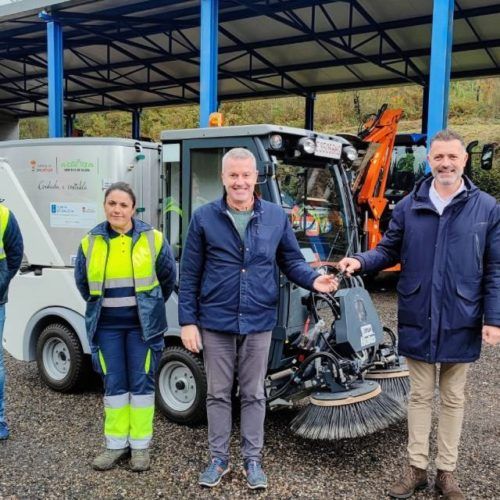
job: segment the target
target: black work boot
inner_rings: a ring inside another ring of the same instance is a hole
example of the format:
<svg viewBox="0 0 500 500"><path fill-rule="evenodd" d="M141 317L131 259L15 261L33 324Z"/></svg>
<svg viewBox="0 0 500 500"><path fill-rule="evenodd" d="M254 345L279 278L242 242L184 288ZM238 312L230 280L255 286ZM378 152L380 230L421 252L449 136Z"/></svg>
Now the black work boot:
<svg viewBox="0 0 500 500"><path fill-rule="evenodd" d="M465 500L465 497L458 484L452 472L446 471L438 470L435 482L435 489L441 494L443 499L448 500Z"/></svg>
<svg viewBox="0 0 500 500"><path fill-rule="evenodd" d="M393 498L404 499L409 498L417 490L426 487L428 483L427 478L427 471L410 465L405 469L401 478L394 484L392 486L388 493L389 496Z"/></svg>

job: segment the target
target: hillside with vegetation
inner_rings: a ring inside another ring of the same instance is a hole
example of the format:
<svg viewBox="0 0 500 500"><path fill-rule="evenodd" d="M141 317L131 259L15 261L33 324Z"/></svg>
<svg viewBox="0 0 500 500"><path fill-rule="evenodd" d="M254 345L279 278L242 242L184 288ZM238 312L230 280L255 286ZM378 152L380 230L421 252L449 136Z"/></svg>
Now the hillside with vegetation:
<svg viewBox="0 0 500 500"><path fill-rule="evenodd" d="M405 112L399 127L400 132L421 132L422 90L419 86L407 86L331 93L318 95L315 104L315 129L322 132L334 133L343 132L355 133L365 115L376 112L382 104L386 103L391 107L401 107ZM467 142L478 139L481 145L492 141L500 145L500 78L452 82L450 88L449 111L449 127L462 134ZM300 97L284 97L261 100L226 102L222 103L220 110L224 115L226 125L238 125L256 123L269 123L300 127L304 126L304 99ZM159 141L161 130L198 127L198 105L143 109L141 120L141 135ZM76 115L74 126L85 136L131 137L131 112L105 112ZM475 169L474 180L478 185L500 199L500 160L499 147L496 155L493 170L488 172ZM47 137L47 120L43 118L22 119L20 126L21 138Z"/></svg>

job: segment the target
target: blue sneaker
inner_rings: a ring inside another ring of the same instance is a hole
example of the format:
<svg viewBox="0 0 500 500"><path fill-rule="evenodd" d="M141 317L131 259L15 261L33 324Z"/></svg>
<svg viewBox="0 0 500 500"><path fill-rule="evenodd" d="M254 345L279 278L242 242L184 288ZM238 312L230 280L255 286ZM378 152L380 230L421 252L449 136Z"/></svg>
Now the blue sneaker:
<svg viewBox="0 0 500 500"><path fill-rule="evenodd" d="M9 435L9 429L6 422L0 422L0 440L4 440L8 439Z"/></svg>
<svg viewBox="0 0 500 500"><path fill-rule="evenodd" d="M246 477L248 487L251 489L263 489L267 488L267 477L263 471L260 462L256 460L245 460L244 465L244 473Z"/></svg>
<svg viewBox="0 0 500 500"><path fill-rule="evenodd" d="M204 471L200 474L199 479L199 485L209 487L213 487L217 486L220 482L223 476L229 472L230 470L228 461L222 459L218 457L213 457L211 462Z"/></svg>

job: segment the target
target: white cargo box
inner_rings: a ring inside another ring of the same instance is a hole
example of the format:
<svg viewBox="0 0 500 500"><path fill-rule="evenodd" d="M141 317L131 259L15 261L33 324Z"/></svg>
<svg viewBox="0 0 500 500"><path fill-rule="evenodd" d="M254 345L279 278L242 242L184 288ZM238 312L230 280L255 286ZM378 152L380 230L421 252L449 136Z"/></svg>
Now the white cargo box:
<svg viewBox="0 0 500 500"><path fill-rule="evenodd" d="M124 181L131 184L137 196L138 217L158 227L160 212L160 146L154 143L140 142L129 139L99 138L58 138L0 142L0 194L6 205L12 209L19 221L25 242L26 256L30 265L49 266L73 266L79 242L86 232L104 219L103 206L103 193L110 184L117 181Z"/></svg>

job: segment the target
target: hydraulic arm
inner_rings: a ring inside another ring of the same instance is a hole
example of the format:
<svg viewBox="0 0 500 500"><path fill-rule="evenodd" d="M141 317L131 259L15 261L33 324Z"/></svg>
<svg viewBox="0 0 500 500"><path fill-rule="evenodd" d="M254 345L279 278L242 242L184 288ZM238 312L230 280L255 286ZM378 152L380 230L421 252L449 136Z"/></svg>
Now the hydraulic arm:
<svg viewBox="0 0 500 500"><path fill-rule="evenodd" d="M364 142L375 143L378 147L364 169L357 178L354 187L354 194L364 219L363 229L364 233L363 250L370 250L378 244L382 237L382 232L380 226L380 220L388 202L385 196L386 186L391 164L392 153L397 132L398 123L403 113L403 109L388 109L385 103L376 115L372 115L365 123L359 135Z"/></svg>

